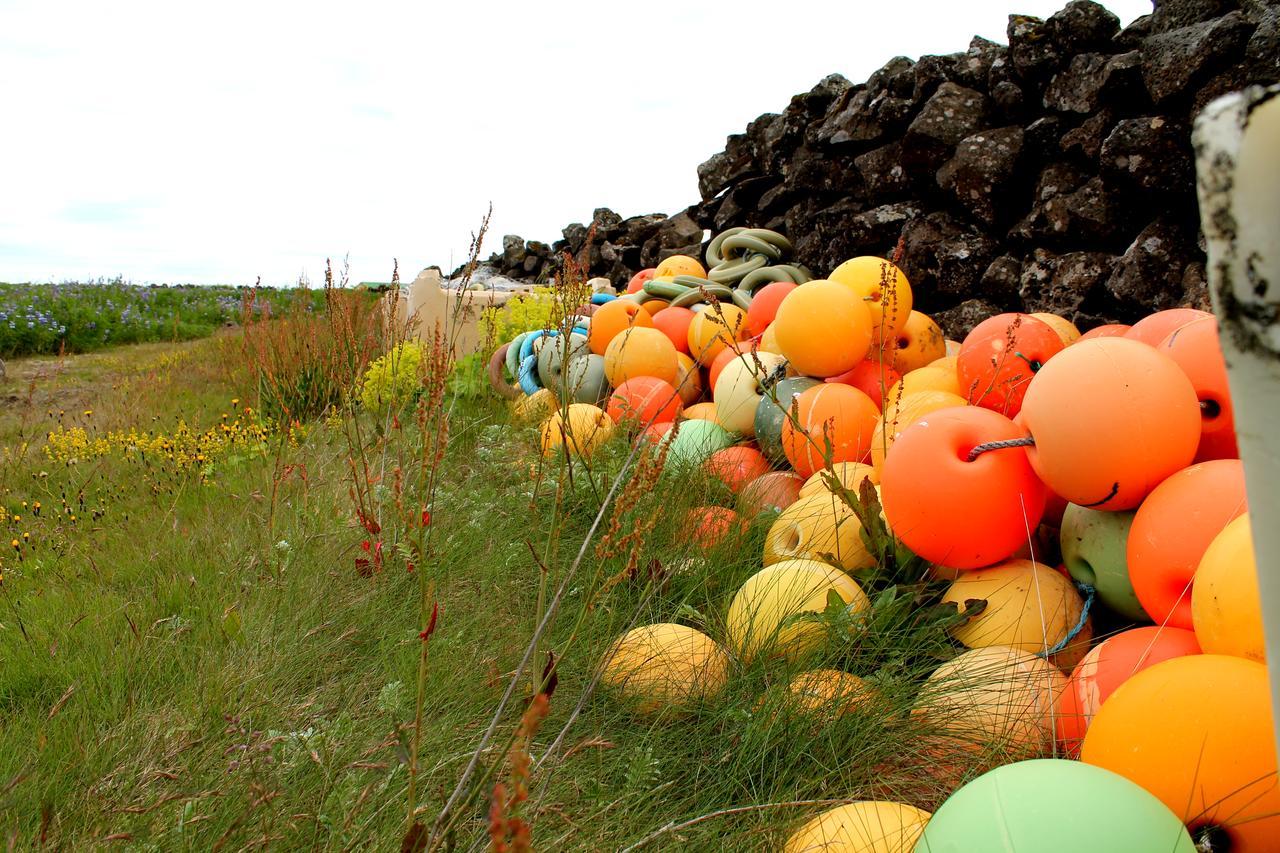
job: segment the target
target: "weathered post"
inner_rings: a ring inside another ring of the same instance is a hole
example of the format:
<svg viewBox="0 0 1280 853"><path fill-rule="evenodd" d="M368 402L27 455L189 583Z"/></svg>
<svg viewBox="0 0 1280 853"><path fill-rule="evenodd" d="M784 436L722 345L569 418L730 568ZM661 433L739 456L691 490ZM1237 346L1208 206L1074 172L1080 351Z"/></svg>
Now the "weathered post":
<svg viewBox="0 0 1280 853"><path fill-rule="evenodd" d="M1207 240L1209 288L1227 367L1241 459L1244 463L1259 579L1273 708L1280 712L1280 86L1254 87L1214 100L1197 119L1194 130L1202 227ZM1280 740L1280 716L1277 712L1277 744Z"/></svg>

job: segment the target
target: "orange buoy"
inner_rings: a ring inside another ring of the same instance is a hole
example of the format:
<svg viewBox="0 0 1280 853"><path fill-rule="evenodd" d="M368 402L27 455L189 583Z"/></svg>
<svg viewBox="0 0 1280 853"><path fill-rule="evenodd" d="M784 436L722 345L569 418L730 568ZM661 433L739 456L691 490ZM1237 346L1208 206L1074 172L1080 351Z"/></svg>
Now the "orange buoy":
<svg viewBox="0 0 1280 853"><path fill-rule="evenodd" d="M699 402L702 396L703 389L701 373L696 362L685 353L677 352L677 376L675 385L685 406L691 406Z"/></svg>
<svg viewBox="0 0 1280 853"><path fill-rule="evenodd" d="M1076 341L1089 340L1102 337L1123 337L1132 327L1126 324L1106 324L1094 328L1082 334Z"/></svg>
<svg viewBox="0 0 1280 853"><path fill-rule="evenodd" d="M653 326L667 336L678 351L685 354L689 352L688 335L688 328L695 316L694 312L687 308L666 306L652 317Z"/></svg>
<svg viewBox="0 0 1280 853"><path fill-rule="evenodd" d="M741 518L733 509L716 506L701 506L690 509L685 515L685 528L688 532L690 541L700 548L709 549L717 547L736 530L741 530Z"/></svg>
<svg viewBox="0 0 1280 853"><path fill-rule="evenodd" d="M1210 313L1196 309L1184 308L1176 308L1156 312L1135 323L1124 336L1128 339L1142 342L1155 347L1175 330L1192 321L1212 317Z"/></svg>
<svg viewBox="0 0 1280 853"><path fill-rule="evenodd" d="M891 353L893 366L899 373L904 374L927 365L947 355L945 338L940 328L932 318L920 311L912 311L896 337L890 338L886 348L886 354Z"/></svg>
<svg viewBox="0 0 1280 853"><path fill-rule="evenodd" d="M1113 511L1133 508L1165 478L1190 464L1200 438L1200 409L1192 385L1176 364L1153 348L1125 338L1112 337L1079 342L1062 351L1040 370L1027 391L1018 420L1029 430L1036 443L1027 453L1038 475L1050 489L1072 503L1094 509Z"/></svg>
<svg viewBox="0 0 1280 853"><path fill-rule="evenodd" d="M886 391L896 385L903 378L890 364L866 358L847 372L825 379L829 383L845 384L864 392L879 409L884 409L885 399L893 399L886 396Z"/></svg>
<svg viewBox="0 0 1280 853"><path fill-rule="evenodd" d="M891 340L904 330L912 313L913 295L908 279L898 267L888 260L873 256L859 256L844 262L833 270L828 279L848 287L856 297L866 304L870 313L873 344Z"/></svg>
<svg viewBox="0 0 1280 853"><path fill-rule="evenodd" d="M774 321L778 308L787 295L799 285L791 282L773 282L754 292L745 322L747 333L753 337L763 335L765 331Z"/></svg>
<svg viewBox="0 0 1280 853"><path fill-rule="evenodd" d="M746 339L745 322L746 313L740 308L730 303L718 303L696 313L688 328L687 338L689 354L704 366L710 366L726 347L733 347L737 341Z"/></svg>
<svg viewBox="0 0 1280 853"><path fill-rule="evenodd" d="M705 279L707 274L706 270L698 260L692 257L683 255L672 255L659 263L655 270L655 277L672 277L686 275Z"/></svg>
<svg viewBox="0 0 1280 853"><path fill-rule="evenodd" d="M957 372L961 393L972 404L1013 417L1019 412L1025 394L1033 378L1051 359L1063 350L1062 340L1050 326L1028 314L1006 313L989 318L976 326L964 340L957 362Z"/></svg>
<svg viewBox="0 0 1280 853"><path fill-rule="evenodd" d="M1174 474L1155 488L1138 509L1130 529L1126 550L1130 579L1142 607L1156 624L1166 624L1190 630L1193 626L1192 599L1193 580L1201 560L1209 546L1227 524L1247 511L1243 464L1238 460L1214 460L1189 467Z"/></svg>
<svg viewBox="0 0 1280 853"><path fill-rule="evenodd" d="M756 478L744 486L738 496L736 507L743 517L753 519L763 514L773 512L781 512L798 500L804 479L792 471L772 471Z"/></svg>
<svg viewBox="0 0 1280 853"><path fill-rule="evenodd" d="M887 455L881 475L881 494L889 529L911 550L929 561L953 568L966 569L992 565L1014 554L1038 526L1045 507L1046 488L1032 470L1024 446L986 451L970 461L971 450L983 443L1026 438L1026 433L1007 418L989 410L968 406L938 410L902 431Z"/></svg>
<svg viewBox="0 0 1280 853"><path fill-rule="evenodd" d="M1138 672L1118 687L1101 706L1088 728L1081 752L1082 760L1129 778L1164 802L1195 834L1210 827L1226 834L1230 851L1271 851L1280 835L1280 793L1269 687L1265 665L1239 657L1199 654L1173 658Z"/></svg>
<svg viewBox="0 0 1280 853"><path fill-rule="evenodd" d="M1093 648L1075 667L1058 704L1055 722L1059 745L1071 757L1077 756L1090 723L1104 703L1119 686L1139 671L1176 657L1201 653L1195 634L1184 629L1170 627L1146 626L1128 630L1108 638Z"/></svg>
<svg viewBox="0 0 1280 853"><path fill-rule="evenodd" d="M898 398L890 397L884 413L877 422L872 438L870 459L873 467L877 472L881 471L888 451L902 431L931 412L946 408L966 406L965 400L957 395L941 391L921 391Z"/></svg>
<svg viewBox="0 0 1280 853"><path fill-rule="evenodd" d="M681 399L670 383L651 376L641 376L625 381L615 388L605 410L614 423L635 428L644 428L656 423L673 422L679 415L682 409Z"/></svg>
<svg viewBox="0 0 1280 853"><path fill-rule="evenodd" d="M615 299L599 307L592 316L588 329L588 342L591 352L602 356L606 353L609 343L621 332L632 327L653 328L653 318L636 303L626 299Z"/></svg>
<svg viewBox="0 0 1280 853"><path fill-rule="evenodd" d="M802 392L796 399L796 420L788 414L782 425L782 445L787 458L798 473L807 478L820 469L839 462L862 462L867 458L879 413L878 409L866 394L850 386L825 383Z"/></svg>
<svg viewBox="0 0 1280 853"><path fill-rule="evenodd" d="M705 420L717 423L715 406L713 402L703 402L688 406L682 411L682 417L686 420Z"/></svg>
<svg viewBox="0 0 1280 853"><path fill-rule="evenodd" d="M605 375L610 384L616 388L631 379L642 377L653 377L674 385L678 376L678 362L676 350L669 340L662 332L650 327L633 326L614 336L606 350L604 358Z"/></svg>
<svg viewBox="0 0 1280 853"><path fill-rule="evenodd" d="M657 273L655 268L645 268L634 274L628 282L626 293L635 293L641 290L646 282L654 278Z"/></svg>
<svg viewBox="0 0 1280 853"><path fill-rule="evenodd" d="M1229 654L1265 663L1265 651L1258 572L1251 534L1249 516L1245 514L1230 522L1214 539L1206 551L1196 572L1192 596L1192 617L1196 636L1206 653Z"/></svg>
<svg viewBox="0 0 1280 853"><path fill-rule="evenodd" d="M1157 349L1174 360L1187 376L1195 390L1201 406L1201 436L1195 459L1201 461L1239 457L1234 424L1233 406L1229 390L1226 367L1219 340L1217 319L1213 316L1193 320L1181 326L1160 342Z"/></svg>
<svg viewBox="0 0 1280 853"><path fill-rule="evenodd" d="M770 465L759 450L752 446L740 445L716 451L704 464L708 474L721 482L735 494L741 492L746 485L770 471Z"/></svg>
<svg viewBox="0 0 1280 853"><path fill-rule="evenodd" d="M866 303L856 296L850 288L833 281L815 280L798 286L785 297L779 307L772 328L777 344L794 368L802 374L822 378L834 376L849 370L863 360L871 346L872 332L872 318Z"/></svg>

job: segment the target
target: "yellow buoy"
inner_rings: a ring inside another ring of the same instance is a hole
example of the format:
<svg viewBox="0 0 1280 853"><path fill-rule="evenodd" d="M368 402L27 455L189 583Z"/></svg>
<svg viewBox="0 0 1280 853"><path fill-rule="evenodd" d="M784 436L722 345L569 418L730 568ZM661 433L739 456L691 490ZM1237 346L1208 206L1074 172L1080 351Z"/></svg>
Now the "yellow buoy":
<svg viewBox="0 0 1280 853"><path fill-rule="evenodd" d="M715 402L718 422L726 429L744 436L754 436L756 411L763 396L761 385L785 360L782 356L769 353L754 352L735 356L721 371L713 389L713 398Z"/></svg>
<svg viewBox="0 0 1280 853"><path fill-rule="evenodd" d="M651 713L667 707L684 709L715 696L723 687L728 677L729 661L727 653L712 639L694 628L674 623L662 623L633 629L622 636L609 650L603 671L602 682L632 704L640 713Z"/></svg>
<svg viewBox="0 0 1280 853"><path fill-rule="evenodd" d="M1237 656L1265 663L1263 628L1256 561L1251 534L1249 516L1245 514L1230 522L1214 539L1202 557L1195 575L1192 590L1192 619L1197 640L1205 653Z"/></svg>
<svg viewBox="0 0 1280 853"><path fill-rule="evenodd" d="M609 343L604 354L604 375L615 389L629 379L640 377L654 377L675 386L679 375L679 365L676 348L666 334L654 328L635 326L620 331Z"/></svg>
<svg viewBox="0 0 1280 853"><path fill-rule="evenodd" d="M703 389L701 374L698 364L690 356L677 351L677 375L676 388L685 407L697 404L701 398Z"/></svg>
<svg viewBox="0 0 1280 853"><path fill-rule="evenodd" d="M690 405L683 409L681 415L684 420L706 420L718 424L716 408L713 402L703 402Z"/></svg>
<svg viewBox="0 0 1280 853"><path fill-rule="evenodd" d="M831 669L816 669L799 673L786 686L786 696L792 707L803 713L830 717L846 715L871 698L871 689L863 679L843 671Z"/></svg>
<svg viewBox="0 0 1280 853"><path fill-rule="evenodd" d="M840 462L833 465L831 469L822 469L816 472L805 482L800 491L801 498L830 493L829 478L833 475L841 485L855 496L860 494L861 482L865 479L869 479L873 485L879 482L878 475L871 465L855 462Z"/></svg>
<svg viewBox="0 0 1280 853"><path fill-rule="evenodd" d="M590 404L577 403L568 406L567 411L556 409L541 427L541 448L544 455L551 455L567 444L571 455L588 458L609 439L613 432L614 424L605 412L598 407Z"/></svg>
<svg viewBox="0 0 1280 853"><path fill-rule="evenodd" d="M524 423L529 423L546 420L559 405L554 392L546 388L541 388L531 395L522 395L513 402L513 412L516 419Z"/></svg>
<svg viewBox="0 0 1280 853"><path fill-rule="evenodd" d="M893 356L893 366L901 375L931 363L947 354L945 338L938 324L928 315L912 310L898 335Z"/></svg>
<svg viewBox="0 0 1280 853"><path fill-rule="evenodd" d="M706 279L707 271L697 259L689 256L681 255L673 255L660 262L655 271L655 278L666 277L674 278L675 276L686 275Z"/></svg>
<svg viewBox="0 0 1280 853"><path fill-rule="evenodd" d="M911 853L930 818L930 813L906 804L883 801L859 801L825 811L805 823L790 837L784 848L784 853Z"/></svg>
<svg viewBox="0 0 1280 853"><path fill-rule="evenodd" d="M1030 560L1010 560L992 567L960 572L943 597L943 601L963 607L967 600L986 600L986 608L966 622L951 629L952 636L970 648L1006 646L1037 655L1057 646L1078 624L1084 602L1071 581L1059 572ZM1088 651L1092 634L1087 619L1085 625L1064 649L1052 656L1053 663L1069 671Z"/></svg>
<svg viewBox="0 0 1280 853"><path fill-rule="evenodd" d="M890 404L909 394L927 391L940 391L960 396L960 387L955 369L948 369L944 366L938 368L933 364L910 371L889 389L885 398Z"/></svg>
<svg viewBox="0 0 1280 853"><path fill-rule="evenodd" d="M1006 760L1038 754L1052 744L1054 736L1053 710L1058 697L1067 686L1067 679L1057 667L1029 653L1002 645L970 650L939 666L922 685L913 714L965 748L980 752L994 751Z"/></svg>
<svg viewBox="0 0 1280 853"><path fill-rule="evenodd" d="M795 662L821 647L827 629L819 621L794 617L824 612L828 605L828 593L835 592L852 612L857 613L869 609L869 601L859 585L839 569L813 560L796 559L784 561L765 568L747 580L733 598L727 615L727 624L730 641L742 661L749 662L758 655L779 656Z"/></svg>
<svg viewBox="0 0 1280 853"><path fill-rule="evenodd" d="M765 541L763 564L768 566L787 560L801 559L835 563L849 572L872 567L875 561L861 538L862 525L856 514L841 498L827 492L800 498L783 510L770 528Z"/></svg>
<svg viewBox="0 0 1280 853"><path fill-rule="evenodd" d="M907 278L898 267L888 260L872 256L859 256L844 262L831 271L829 279L849 287L857 297L867 305L871 316L874 343L892 339L904 328L912 311L913 294Z"/></svg>
<svg viewBox="0 0 1280 853"><path fill-rule="evenodd" d="M1039 312L1029 315L1049 325L1061 340L1064 346L1068 346L1078 340L1081 336L1081 332L1071 321L1059 315L1048 313Z"/></svg>

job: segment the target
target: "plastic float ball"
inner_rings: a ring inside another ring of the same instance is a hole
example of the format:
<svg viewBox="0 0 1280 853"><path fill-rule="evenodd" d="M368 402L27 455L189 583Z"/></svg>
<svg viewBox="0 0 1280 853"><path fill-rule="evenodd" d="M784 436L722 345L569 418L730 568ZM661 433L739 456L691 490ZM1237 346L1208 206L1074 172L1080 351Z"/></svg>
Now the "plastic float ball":
<svg viewBox="0 0 1280 853"><path fill-rule="evenodd" d="M694 467L702 464L716 452L734 444L734 437L717 423L707 420L687 420L680 423L671 442L667 457L667 464Z"/></svg>
<svg viewBox="0 0 1280 853"><path fill-rule="evenodd" d="M641 304L642 309L650 314L651 317L654 317L670 306L670 301L661 299L649 299Z"/></svg>
<svg viewBox="0 0 1280 853"><path fill-rule="evenodd" d="M612 436L614 423L599 407L588 404L576 403L568 406L566 410L556 409L541 427L541 452L547 456L561 452L561 448L567 446L569 454L587 459Z"/></svg>
<svg viewBox="0 0 1280 853"><path fill-rule="evenodd" d="M666 381L647 376L640 376L621 383L615 390L605 410L614 423L633 428L643 428L655 423L672 422L678 417L682 409L682 403L676 390Z"/></svg>
<svg viewBox="0 0 1280 853"><path fill-rule="evenodd" d="M716 357L726 348L747 337L744 327L746 313L735 305L728 303L721 303L697 312L690 324L687 338L690 355L705 366L710 366Z"/></svg>
<svg viewBox="0 0 1280 853"><path fill-rule="evenodd" d="M516 419L521 422L526 423L541 422L550 416L553 411L560 406L554 392L546 388L542 388L532 395L522 395L513 402L513 412Z"/></svg>
<svg viewBox="0 0 1280 853"><path fill-rule="evenodd" d="M1186 308L1176 308L1153 313L1134 324L1125 335L1127 339L1139 341L1155 348L1175 330L1197 319L1212 318L1212 314L1201 310Z"/></svg>
<svg viewBox="0 0 1280 853"><path fill-rule="evenodd" d="M884 414L878 420L871 442L871 464L878 474L882 471L886 455L901 432L930 413L944 408L963 407L967 405L964 399L957 395L940 391L923 391L898 398L890 397Z"/></svg>
<svg viewBox="0 0 1280 853"><path fill-rule="evenodd" d="M927 365L938 359L946 356L946 343L941 329L931 317L918 311L912 311L898 335L893 339L892 354L892 361L894 368L903 374ZM887 346L886 355L890 354Z"/></svg>
<svg viewBox="0 0 1280 853"><path fill-rule="evenodd" d="M753 519L770 512L781 512L798 500L803 478L793 472L787 471L777 471L762 475L746 485L739 494L736 504L739 512L744 518Z"/></svg>
<svg viewBox="0 0 1280 853"><path fill-rule="evenodd" d="M653 328L634 327L625 330L614 337L605 352L605 367L606 377L615 388L630 379L641 377L654 377L673 385L677 381L678 365L675 348L664 334Z"/></svg>
<svg viewBox="0 0 1280 853"><path fill-rule="evenodd" d="M1045 527L1060 530L1063 516L1069 503L1064 499L1052 492L1048 492L1046 498L1046 507L1040 523Z"/></svg>
<svg viewBox="0 0 1280 853"><path fill-rule="evenodd" d="M919 692L913 714L939 733L978 753L990 750L1004 760L1039 754L1051 745L1054 736L1053 715L1055 703L1066 685L1066 677L1049 662L1023 651L997 646L970 650L939 666L926 680Z"/></svg>
<svg viewBox="0 0 1280 853"><path fill-rule="evenodd" d="M696 404L701 398L703 389L701 373L696 362L686 354L677 352L677 374L676 387L684 405L689 406Z"/></svg>
<svg viewBox="0 0 1280 853"><path fill-rule="evenodd" d="M1029 315L1049 325L1059 337L1064 347L1072 344L1081 337L1081 332L1073 323L1062 316L1050 313L1037 312Z"/></svg>
<svg viewBox="0 0 1280 853"><path fill-rule="evenodd" d="M775 319L778 308L785 297L799 285L791 282L773 282L755 291L748 309L745 324L746 331L751 337L762 335Z"/></svg>
<svg viewBox="0 0 1280 853"><path fill-rule="evenodd" d="M958 372L958 356L948 355L929 363L926 367L932 369L944 369L954 374Z"/></svg>
<svg viewBox="0 0 1280 853"><path fill-rule="evenodd" d="M1197 569L1208 547L1228 523L1244 514L1247 510L1243 464L1238 460L1214 460L1189 467L1172 475L1153 490L1136 512L1126 547L1126 557L1133 588L1145 611L1155 623L1193 629L1192 588Z"/></svg>
<svg viewBox="0 0 1280 853"><path fill-rule="evenodd" d="M779 307L772 328L782 353L796 370L805 375L823 378L840 374L851 369L864 359L871 345L871 314L866 302L855 296L851 288L833 281L815 280L800 285L785 298Z"/></svg>
<svg viewBox="0 0 1280 853"><path fill-rule="evenodd" d="M1160 343L1157 349L1175 361L1191 382L1201 406L1201 436L1195 460L1200 461L1215 459L1238 458L1238 451L1234 423L1233 406L1229 391L1225 361L1221 349L1216 318L1209 317L1191 321L1173 332Z"/></svg>
<svg viewBox="0 0 1280 853"><path fill-rule="evenodd" d="M1115 337L1079 342L1062 351L1039 371L1026 393L1019 419L1036 441L1027 453L1038 475L1050 489L1072 503L1089 508L1113 511L1133 508L1166 477L1191 463L1200 437L1200 410L1192 385L1176 364L1153 348L1128 339Z"/></svg>
<svg viewBox="0 0 1280 853"><path fill-rule="evenodd" d="M715 406L713 402L703 402L688 406L683 411L682 416L684 420L703 420L718 424Z"/></svg>
<svg viewBox="0 0 1280 853"><path fill-rule="evenodd" d="M674 255L660 262L655 270L655 278L687 275L705 279L708 271L694 258L682 255Z"/></svg>
<svg viewBox="0 0 1280 853"><path fill-rule="evenodd" d="M1144 626L1114 635L1093 648L1076 666L1060 699L1055 720L1059 746L1071 757L1077 756L1088 727L1102 705L1120 685L1139 671L1176 657L1202 653L1194 632L1172 627Z"/></svg>
<svg viewBox="0 0 1280 853"><path fill-rule="evenodd" d="M838 497L827 493L800 498L782 511L769 530L764 546L763 562L766 567L788 560L801 559L833 563L850 572L875 566L875 559L868 551L862 539L862 524L852 509Z"/></svg>
<svg viewBox="0 0 1280 853"><path fill-rule="evenodd" d="M653 321L650 315L641 309L640 304L624 299L616 299L599 307L592 316L588 330L588 343L592 353L603 356L612 340L620 333L629 328L636 327L653 328Z"/></svg>
<svg viewBox="0 0 1280 853"><path fill-rule="evenodd" d="M786 686L785 695L791 707L800 712L825 717L838 717L849 713L867 702L872 696L872 689L863 679L843 671L831 669L814 669L797 674Z"/></svg>
<svg viewBox="0 0 1280 853"><path fill-rule="evenodd" d="M1058 646L1079 624L1084 603L1071 581L1051 568L1028 560L1012 560L993 567L962 572L945 593L942 600L963 610L967 600L986 600L986 608L966 622L951 629L950 634L969 648L1004 646L1040 655ZM1085 625L1062 650L1051 656L1050 660L1060 668L1068 671L1088 652L1092 631L1086 618Z"/></svg>
<svg viewBox="0 0 1280 853"><path fill-rule="evenodd" d="M1130 621L1147 622L1151 619L1142 608L1130 580L1127 558L1127 542L1135 513L1131 511L1108 512L1088 509L1068 503L1059 530L1059 542L1064 564L1075 581L1094 587L1098 599L1111 610Z"/></svg>
<svg viewBox="0 0 1280 853"><path fill-rule="evenodd" d="M1086 734L1081 753L1082 761L1123 775L1160 799L1197 835L1209 827L1225 834L1230 846L1220 848L1243 853L1273 850L1280 835L1280 793L1267 671L1263 664L1237 657L1204 654L1176 657L1138 672L1118 687L1097 712Z"/></svg>
<svg viewBox="0 0 1280 853"><path fill-rule="evenodd" d="M879 483L878 474L872 466L864 463L844 462L833 465L831 469L822 469L811 475L800 490L800 497L832 494L829 481L833 475L842 487L855 496L859 496L862 480L869 480L874 486Z"/></svg>
<svg viewBox="0 0 1280 853"><path fill-rule="evenodd" d="M705 462L705 468L710 475L724 484L735 495L751 482L770 471L770 466L760 451L753 447L745 446L736 446L717 451Z"/></svg>
<svg viewBox="0 0 1280 853"><path fill-rule="evenodd" d="M939 391L962 397L960 386L956 371L928 366L909 371L901 380L889 389L887 398L891 403L908 394L926 391Z"/></svg>
<svg viewBox="0 0 1280 853"><path fill-rule="evenodd" d="M899 382L902 377L892 366L868 359L861 362L849 371L826 379L826 383L836 383L849 385L865 393L879 409L883 409L886 399L893 399L885 396L885 392Z"/></svg>
<svg viewBox="0 0 1280 853"><path fill-rule="evenodd" d="M725 347L716 357L707 369L707 386L714 393L715 385L724 367L740 356L755 351L750 341L746 341L731 347Z"/></svg>
<svg viewBox="0 0 1280 853"><path fill-rule="evenodd" d="M792 377L779 382L768 392L764 394L757 408L754 421L754 434L762 452L775 463L782 463L787 460L782 441L783 424L790 419L797 399L802 393L821 384L818 380L807 377Z"/></svg>
<svg viewBox="0 0 1280 853"><path fill-rule="evenodd" d="M577 358L585 357L590 352L585 336L578 334L572 334L568 336L558 335L551 337L544 336L538 340L545 342L539 351L537 360L538 376L543 388L553 389L563 394L565 386L565 376L567 365Z"/></svg>
<svg viewBox="0 0 1280 853"><path fill-rule="evenodd" d="M684 527L688 532L690 542L703 549L711 549L717 547L737 529L741 530L741 519L734 510L716 506L702 506L691 509L686 514Z"/></svg>
<svg viewBox="0 0 1280 853"><path fill-rule="evenodd" d="M643 441L656 446L660 446L673 426L672 422L652 423L644 428L637 437L636 441L638 443Z"/></svg>
<svg viewBox="0 0 1280 853"><path fill-rule="evenodd" d="M962 346L961 342L948 339L945 340L946 349L946 357L958 357Z"/></svg>
<svg viewBox="0 0 1280 853"><path fill-rule="evenodd" d="M792 834L784 848L784 853L814 853L819 850L828 853L911 853L930 818L930 813L906 804L882 801L860 801L830 809L809 820Z"/></svg>
<svg viewBox="0 0 1280 853"><path fill-rule="evenodd" d="M828 594L834 591L854 614L869 608L868 599L857 583L841 570L820 562L800 559L781 562L765 568L748 579L734 596L727 615L727 628L730 640L741 661L748 664L758 656L779 656L795 663L820 648L826 638L827 629L821 622L797 619L800 614L824 612L828 605Z"/></svg>
<svg viewBox="0 0 1280 853"><path fill-rule="evenodd" d="M982 851L1013 851L1024 853L1196 853L1197 848L1176 815L1162 802L1124 777L1101 768L1061 759L1036 759L1000 766L969 782L949 797L931 818L914 850L924 853L978 853Z"/></svg>
<svg viewBox="0 0 1280 853"><path fill-rule="evenodd" d="M1026 448L1014 447L984 452L969 462L969 452L982 443L1023 438L1026 433L1006 417L988 410L970 406L938 410L902 431L888 453L881 474L881 492L889 529L914 553L936 563L961 570L989 566L1010 556L1026 541L1028 530L1035 530L1043 514L1047 492L1027 460Z"/></svg>
<svg viewBox="0 0 1280 853"><path fill-rule="evenodd" d="M859 256L840 264L829 276L829 280L839 283L849 288L857 298L866 304L870 313L873 343L891 340L908 325L908 317L912 314L913 298L911 287L906 277L898 267L888 260L872 256Z"/></svg>
<svg viewBox="0 0 1280 853"><path fill-rule="evenodd" d="M768 353L748 353L734 358L722 368L713 386L713 396L719 421L726 429L744 436L754 436L755 415L764 393L762 388L785 362L781 356Z"/></svg>
<svg viewBox="0 0 1280 853"><path fill-rule="evenodd" d="M640 713L652 713L667 709L685 709L712 698L720 692L727 680L730 662L727 654L714 640L693 628L678 624L665 623L636 628L623 635L609 650L601 680Z"/></svg>
<svg viewBox="0 0 1280 853"><path fill-rule="evenodd" d="M964 340L957 362L957 374L962 394L972 404L1013 417L1020 411L1024 397L1032 380L1046 364L1063 350L1063 343L1054 330L1046 324L1026 314L1006 313L989 318L976 326Z"/></svg>
<svg viewBox="0 0 1280 853"><path fill-rule="evenodd" d="M564 370L566 391L575 403L601 404L608 395L609 386L605 373L603 356L592 354L572 360Z"/></svg>
<svg viewBox="0 0 1280 853"><path fill-rule="evenodd" d="M783 354L777 342L773 325L770 325L760 337L757 346L759 351L769 352L777 354Z"/></svg>
<svg viewBox="0 0 1280 853"><path fill-rule="evenodd" d="M678 351L688 355L688 328L695 316L694 312L686 307L667 307L652 316L653 326L667 336Z"/></svg>
<svg viewBox="0 0 1280 853"><path fill-rule="evenodd" d="M1199 564L1192 593L1192 613L1195 633L1205 653L1233 655L1265 663L1265 654L1259 585L1248 514L1231 521L1213 540Z"/></svg>
<svg viewBox="0 0 1280 853"><path fill-rule="evenodd" d="M1076 341L1089 340L1104 337L1124 337L1132 327L1125 324L1106 324L1095 328L1082 334Z"/></svg>
<svg viewBox="0 0 1280 853"><path fill-rule="evenodd" d="M635 293L641 290L646 282L654 278L657 273L656 268L646 268L639 271L631 277L626 288L626 293Z"/></svg>
<svg viewBox="0 0 1280 853"><path fill-rule="evenodd" d="M878 409L867 395L850 386L824 383L801 393L796 400L796 418L785 416L782 426L782 445L787 458L798 473L806 478L821 469L840 462L861 462L868 458L873 434L880 414Z"/></svg>

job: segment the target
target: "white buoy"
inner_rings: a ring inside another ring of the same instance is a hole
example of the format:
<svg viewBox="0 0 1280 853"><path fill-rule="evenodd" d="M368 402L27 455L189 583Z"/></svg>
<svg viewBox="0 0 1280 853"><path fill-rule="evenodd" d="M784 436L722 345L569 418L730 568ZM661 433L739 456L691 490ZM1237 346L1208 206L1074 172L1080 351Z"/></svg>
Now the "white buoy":
<svg viewBox="0 0 1280 853"><path fill-rule="evenodd" d="M1240 455L1245 467L1251 516L1268 522L1253 525L1273 707L1280 710L1280 523L1280 376L1280 87L1255 87L1214 100L1196 120L1194 131L1202 228L1207 239L1209 288L1228 371ZM1277 743L1280 744L1280 714L1275 715Z"/></svg>

